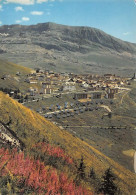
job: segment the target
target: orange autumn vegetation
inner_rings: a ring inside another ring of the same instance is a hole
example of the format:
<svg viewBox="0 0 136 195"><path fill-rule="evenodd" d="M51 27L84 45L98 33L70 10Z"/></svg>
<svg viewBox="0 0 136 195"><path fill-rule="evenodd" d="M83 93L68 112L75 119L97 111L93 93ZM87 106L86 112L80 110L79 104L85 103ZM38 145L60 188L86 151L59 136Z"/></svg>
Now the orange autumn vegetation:
<svg viewBox="0 0 136 195"><path fill-rule="evenodd" d="M92 195L92 193L88 191L81 186L76 186L73 180L68 178L68 176L64 173L58 173L56 169L54 168L50 168L44 165L44 163L39 161L40 160L34 160L32 159L28 156L25 157L23 152L18 153L16 149L12 149L14 150L10 151L7 149L1 148L0 151L0 176L1 180L7 177L7 188L9 193L17 192L23 194L27 194L29 191L29 194L34 193L38 194L55 195L53 194L59 195L63 194L70 195ZM52 153L53 155L56 153Z"/></svg>

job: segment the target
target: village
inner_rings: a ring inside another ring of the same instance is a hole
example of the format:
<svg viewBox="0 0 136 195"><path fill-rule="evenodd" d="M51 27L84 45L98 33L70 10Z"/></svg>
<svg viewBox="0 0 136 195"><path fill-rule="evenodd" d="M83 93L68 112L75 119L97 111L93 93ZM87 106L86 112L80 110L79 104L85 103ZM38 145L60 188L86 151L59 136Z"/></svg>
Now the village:
<svg viewBox="0 0 136 195"><path fill-rule="evenodd" d="M92 111L93 109L98 110L98 104L102 105L104 104L108 112L111 113L111 112L107 104L113 104L114 100L117 94L123 93L129 91L130 80L135 79L135 75L131 78L126 78L110 74L106 74L102 76L98 75L90 74L85 74L61 73L57 73L53 71L45 70L39 68L35 68L37 69L31 71L31 73L22 77L21 73L19 72L16 73L16 80L26 83L29 87L22 92L20 89L15 90L11 89L1 89L19 102L32 109L34 108L33 106L29 106L36 102L35 110L46 118L52 118L53 115L58 118L62 115L64 119L67 115L69 117L71 112L72 117L75 114L82 113L85 111ZM5 80L7 79L11 79L11 75L4 75L1 79ZM45 104L38 105L40 101ZM91 105L95 102L95 107Z"/></svg>
<svg viewBox="0 0 136 195"><path fill-rule="evenodd" d="M25 82L36 85L36 84L40 84L40 88L36 87L30 87L27 94L30 96L34 96L39 95L45 96L51 94L71 93L75 93L74 98L79 99L90 99L88 98L96 99L100 99L103 97L102 96L108 99L113 99L116 93L120 92L121 90L125 90L124 86L125 86L130 83L128 78L121 78L121 77L110 74L106 74L103 76L88 74L83 74L78 75L71 73L56 73L52 71L46 71L39 69L34 70L30 75L27 75L27 80L26 78Z"/></svg>
<svg viewBox="0 0 136 195"><path fill-rule="evenodd" d="M22 75L18 70L14 76L10 75L4 75L0 78L5 81L9 80L10 81L14 80L18 81L19 85L27 84L23 92L19 87L18 89L2 88L0 90L7 94L11 97L32 110L34 110L46 118L55 122L59 120L60 122L66 118L73 117L86 112L99 111L104 110L101 112L106 111L101 118L102 119L106 117L111 118L112 116L112 106L117 103L115 102L119 94L121 98L120 104L122 102L124 95L130 91L131 81L136 81L136 77L135 72L132 78L123 77L110 74L99 75L87 73L89 74L60 73L52 71L37 68L26 75ZM115 127L112 125L113 129Z"/></svg>
<svg viewBox="0 0 136 195"><path fill-rule="evenodd" d="M31 84L33 84L33 87L28 88L27 91L27 95L30 96L44 95L61 93L65 93L67 92L71 93L81 92L81 94L77 93L77 96L74 96L79 99L83 99L90 98L89 94L88 96L87 94L91 92L101 91L100 93L92 93L95 94L92 98L94 99L98 99L102 97L102 93L101 92L104 91L105 93L105 97L109 99L113 99L116 93L117 93L121 90L125 90L124 86L129 85L129 82L130 78L121 78L120 76L116 76L111 74L106 74L102 76L89 74L82 74L78 75L71 73L56 73L53 71L48 71L50 70L45 71L39 68L30 72L32 73L28 75L26 75L26 79L24 79L24 82ZM1 79L5 80L10 78L12 76L8 75L4 75ZM17 71L16 75L20 78L21 73ZM83 91L84 93L82 97L82 95Z"/></svg>

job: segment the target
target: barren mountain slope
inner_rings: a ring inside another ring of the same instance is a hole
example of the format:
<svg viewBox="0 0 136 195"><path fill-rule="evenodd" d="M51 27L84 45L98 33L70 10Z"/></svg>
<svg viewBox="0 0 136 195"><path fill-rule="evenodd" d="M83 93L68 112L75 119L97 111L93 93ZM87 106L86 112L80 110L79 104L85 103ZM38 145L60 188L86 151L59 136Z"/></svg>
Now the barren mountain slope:
<svg viewBox="0 0 136 195"><path fill-rule="evenodd" d="M131 75L136 69L135 57L136 49L136 45L131 43L125 42L111 36L97 29L88 27L74 27L61 25L53 23L44 23L40 24L28 26L16 25L4 26L0 27L0 42L1 46L0 51L0 57L8 59L10 61L14 62L30 67L43 67L48 69L58 71L79 72L87 72L100 73L109 72L109 68L111 72L116 73L124 75Z"/></svg>

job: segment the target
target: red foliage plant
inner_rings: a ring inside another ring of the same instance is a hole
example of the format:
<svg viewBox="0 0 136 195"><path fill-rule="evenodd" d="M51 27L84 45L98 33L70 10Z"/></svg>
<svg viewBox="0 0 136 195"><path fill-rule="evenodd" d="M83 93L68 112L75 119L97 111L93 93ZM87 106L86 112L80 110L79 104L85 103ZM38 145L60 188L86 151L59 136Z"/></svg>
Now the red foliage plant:
<svg viewBox="0 0 136 195"><path fill-rule="evenodd" d="M73 164L73 159L68 156L65 152L64 150L57 146L57 148L55 145L55 147L45 143L46 142L41 142L37 144L33 147L36 147L36 149L42 151L44 153L46 153L50 155L50 156L54 156L60 158L61 158L69 164Z"/></svg>
<svg viewBox="0 0 136 195"><path fill-rule="evenodd" d="M80 186L76 186L73 181L73 180L68 179L67 175L63 173L59 174L58 174L56 169L52 168L48 168L43 164L45 163L38 161L40 160L33 160L27 156L28 157L24 157L24 153L19 151L19 154L15 148L11 152L10 150L1 148L0 151L0 178L4 177L5 176L10 176L11 183L13 181L12 180L16 179L16 184L17 186L21 186L19 190L20 190L21 193L25 192L26 188L37 194L56 195L61 195L62 193L66 195L91 195L93 194ZM50 148L51 153L64 156L64 153L63 155L58 152L60 150L54 151Z"/></svg>

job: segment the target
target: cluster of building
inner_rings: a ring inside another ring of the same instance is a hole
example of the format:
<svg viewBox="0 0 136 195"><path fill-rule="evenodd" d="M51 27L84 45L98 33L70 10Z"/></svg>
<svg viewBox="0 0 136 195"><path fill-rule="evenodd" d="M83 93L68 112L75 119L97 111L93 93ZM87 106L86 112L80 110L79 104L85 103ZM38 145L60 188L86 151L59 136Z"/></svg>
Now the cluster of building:
<svg viewBox="0 0 136 195"><path fill-rule="evenodd" d="M81 74L79 75L71 73L56 73L52 71L46 71L39 69L37 69L27 76L25 82L35 85L33 87L31 86L28 90L29 95L34 96L37 94L43 94L41 95L47 94L68 93L73 93L75 99L90 99L88 98L96 99L100 99L103 97L110 99L113 99L118 92L123 89L125 89L126 88L122 88L127 85L130 79L126 78L122 78L122 77L110 74L106 74L102 76L89 74ZM35 86L38 84L39 88Z"/></svg>
<svg viewBox="0 0 136 195"><path fill-rule="evenodd" d="M29 74L24 77L24 81L30 85L27 90L24 90L28 92L24 95L33 96L43 96L49 94L57 95L62 93L62 94L66 93L67 94L69 93L74 94L74 99L99 99L103 98L112 99L116 96L114 95L118 93L122 90L126 90L126 86L130 84L130 80L136 80L136 76L135 75L131 78L127 78L118 76L111 74L106 74L102 76L98 75L90 74L85 74L63 73L57 73L53 71L44 70L37 68L39 69L34 70ZM4 75L0 78L4 80L11 79L11 75ZM17 71L16 75L16 79L20 77L21 73Z"/></svg>

